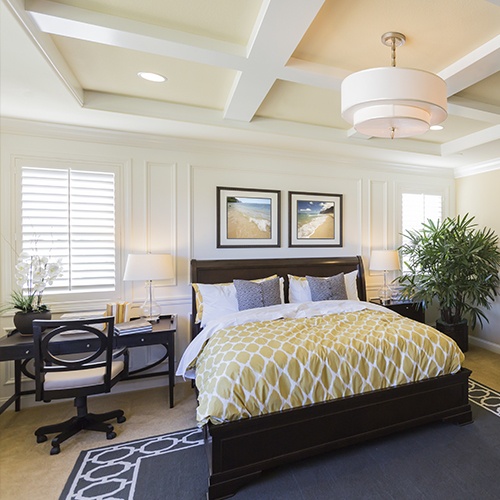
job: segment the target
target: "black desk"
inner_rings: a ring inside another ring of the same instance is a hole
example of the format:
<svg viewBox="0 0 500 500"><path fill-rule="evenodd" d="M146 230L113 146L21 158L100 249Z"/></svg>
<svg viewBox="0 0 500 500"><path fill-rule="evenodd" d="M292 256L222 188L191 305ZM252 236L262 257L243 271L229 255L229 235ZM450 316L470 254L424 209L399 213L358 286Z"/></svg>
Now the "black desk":
<svg viewBox="0 0 500 500"><path fill-rule="evenodd" d="M141 333L118 336L115 335L115 348L126 346L130 348L145 346L162 345L165 349L165 354L158 360L151 364L130 372L128 379L141 378L169 374L169 400L171 409L174 405L175 365L174 367L175 349L176 316L162 317L159 322L153 325L153 331L149 333ZM27 362L33 357L34 346L32 336L21 336L18 332L13 335L0 339L0 361L14 361L15 367L15 378L14 393L0 408L0 414L14 402L16 412L21 409L21 395L34 394L34 390L21 391L21 377L23 373L30 378L34 378L26 369ZM55 354L64 354L79 353L91 350L100 342L96 337L83 334L73 334L69 335L60 335L61 341L51 340L52 352ZM164 361L168 359L168 370L161 372L143 373Z"/></svg>

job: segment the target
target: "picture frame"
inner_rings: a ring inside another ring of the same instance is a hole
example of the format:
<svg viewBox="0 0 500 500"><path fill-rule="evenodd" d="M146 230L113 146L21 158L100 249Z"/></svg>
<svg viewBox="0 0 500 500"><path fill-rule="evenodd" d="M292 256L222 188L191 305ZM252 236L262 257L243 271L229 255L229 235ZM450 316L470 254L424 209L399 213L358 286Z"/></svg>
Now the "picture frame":
<svg viewBox="0 0 500 500"><path fill-rule="evenodd" d="M289 247L343 247L343 194L333 194L302 192L289 192Z"/></svg>
<svg viewBox="0 0 500 500"><path fill-rule="evenodd" d="M217 248L245 248L268 247L280 247L281 192L276 190L226 187L217 187Z"/></svg>

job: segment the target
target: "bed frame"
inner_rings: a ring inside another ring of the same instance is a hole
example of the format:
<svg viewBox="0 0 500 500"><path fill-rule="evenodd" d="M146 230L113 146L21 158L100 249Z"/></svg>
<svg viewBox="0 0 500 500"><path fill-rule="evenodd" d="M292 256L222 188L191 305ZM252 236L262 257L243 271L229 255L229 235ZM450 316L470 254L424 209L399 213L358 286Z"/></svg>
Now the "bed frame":
<svg viewBox="0 0 500 500"><path fill-rule="evenodd" d="M328 451L430 422L440 420L463 424L472 422L471 408L468 402L468 379L471 372L463 368L458 373L434 378L419 382L310 405L285 411L218 425L207 424L204 428L205 441L210 473L207 497L211 500L230 497L242 486L256 479L264 470ZM358 295L361 300L366 300L365 276L361 257L242 260L192 260L191 265L192 283L217 283L230 282L234 279L255 279L277 274L285 279L285 298L288 291L287 274L302 276L326 276L358 270ZM193 337L199 332L199 326L192 322ZM193 318L196 318L196 304L193 296Z"/></svg>

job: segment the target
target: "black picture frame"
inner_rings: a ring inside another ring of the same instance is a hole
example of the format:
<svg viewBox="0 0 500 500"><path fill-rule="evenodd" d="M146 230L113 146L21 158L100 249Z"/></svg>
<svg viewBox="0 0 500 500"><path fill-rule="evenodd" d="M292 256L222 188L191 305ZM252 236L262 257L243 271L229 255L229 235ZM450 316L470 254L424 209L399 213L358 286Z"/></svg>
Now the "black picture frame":
<svg viewBox="0 0 500 500"><path fill-rule="evenodd" d="M281 216L281 192L277 190L229 187L217 187L217 248L246 248L269 247L281 247L281 230L280 226Z"/></svg>
<svg viewBox="0 0 500 500"><path fill-rule="evenodd" d="M289 247L343 247L343 194L333 194L302 192L289 192Z"/></svg>

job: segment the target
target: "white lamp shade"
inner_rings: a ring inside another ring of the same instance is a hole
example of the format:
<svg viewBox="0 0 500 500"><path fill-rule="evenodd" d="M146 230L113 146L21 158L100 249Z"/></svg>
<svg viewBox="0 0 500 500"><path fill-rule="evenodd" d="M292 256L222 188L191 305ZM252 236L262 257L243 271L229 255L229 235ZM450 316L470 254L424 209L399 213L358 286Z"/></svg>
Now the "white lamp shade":
<svg viewBox="0 0 500 500"><path fill-rule="evenodd" d="M129 254L127 260L123 279L126 281L132 281L165 280L170 279L174 277L172 256L168 254Z"/></svg>
<svg viewBox="0 0 500 500"><path fill-rule="evenodd" d="M370 270L381 271L391 271L400 269L399 253L395 250L375 250L371 252L370 266Z"/></svg>
<svg viewBox="0 0 500 500"><path fill-rule="evenodd" d="M431 125L436 125L447 119L447 89L445 81L433 73L416 69L392 67L381 67L364 70L351 74L343 80L341 87L341 114L346 121L353 125L356 130L364 135L387 138L409 137L425 133Z"/></svg>

